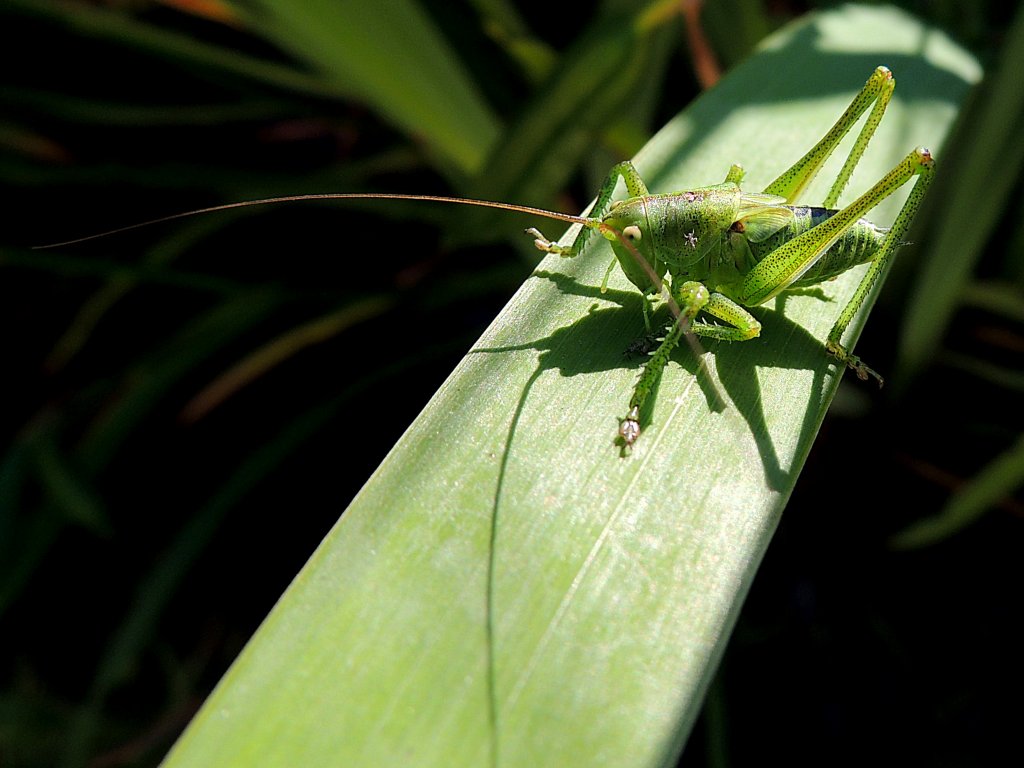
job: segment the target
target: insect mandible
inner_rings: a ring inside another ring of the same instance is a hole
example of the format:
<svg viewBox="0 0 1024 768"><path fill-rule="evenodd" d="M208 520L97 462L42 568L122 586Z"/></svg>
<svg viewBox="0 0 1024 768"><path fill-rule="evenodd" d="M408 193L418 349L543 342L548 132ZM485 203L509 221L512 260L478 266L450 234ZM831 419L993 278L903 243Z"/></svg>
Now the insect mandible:
<svg viewBox="0 0 1024 768"><path fill-rule="evenodd" d="M650 332L650 296L661 297L671 306L675 318L639 375L617 435L627 449L639 439L641 412L684 333L727 341L744 341L758 337L762 326L747 309L758 306L787 290L824 282L859 264L871 264L823 343L827 353L862 379L884 380L842 344L844 333L901 244L934 176L934 159L923 146L912 150L887 174L848 206L836 209L837 201L881 120L896 85L889 68L879 66L831 129L800 159L760 192L742 191L743 168L733 164L722 183L673 193L651 194L631 161L621 162L612 168L588 216L574 216L516 204L451 197L379 193L335 193L287 196L231 203L180 213L45 247L62 246L174 219L242 207L298 200L375 199L416 200L499 208L583 225L571 246L557 245L535 228L527 229L539 250L569 258L581 255L594 230L610 241L617 265L644 296L644 320ZM795 203L842 140L869 108L869 114L826 198L819 207ZM918 178L891 227L880 228L863 218L872 209L913 178ZM627 199L611 201L620 178L626 183Z"/></svg>

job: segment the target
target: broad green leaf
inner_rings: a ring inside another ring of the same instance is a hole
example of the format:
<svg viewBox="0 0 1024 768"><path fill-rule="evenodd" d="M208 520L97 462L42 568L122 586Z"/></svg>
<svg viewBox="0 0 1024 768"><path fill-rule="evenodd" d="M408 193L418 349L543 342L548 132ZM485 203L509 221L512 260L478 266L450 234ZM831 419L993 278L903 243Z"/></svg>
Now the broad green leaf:
<svg viewBox="0 0 1024 768"><path fill-rule="evenodd" d="M500 126L452 47L437 30L429 16L412 0L388 0L384 3L364 0L338 0L296 3L289 0L259 0L247 19L280 47L320 70L328 81L366 101L411 135L421 136L434 151L464 174L478 170L499 133Z"/></svg>
<svg viewBox="0 0 1024 768"><path fill-rule="evenodd" d="M622 353L643 330L639 297L617 273L606 295L599 288L610 254L603 242L575 261L547 258L472 349L358 495L274 609L168 757L167 766L395 766L670 765L688 734L751 581L840 378L820 345L861 273L851 273L822 288L825 299L799 293L755 311L765 326L761 338L744 344L709 344L701 368L684 344L664 375L650 423L631 456L622 459L612 441L641 362ZM929 145L936 154L978 67L941 34L894 10L846 6L785 29L661 131L636 160L655 192L718 183L735 161L746 166L748 189L761 189L827 130L876 65L887 64L900 80L896 97L847 193L862 191L916 145ZM339 462L389 402L369 399L351 415L351 429L337 436ZM842 157L827 167L806 202L821 201ZM891 223L901 196L877 211L877 223ZM405 341L381 353L406 354ZM280 510L282 526L297 510Z"/></svg>

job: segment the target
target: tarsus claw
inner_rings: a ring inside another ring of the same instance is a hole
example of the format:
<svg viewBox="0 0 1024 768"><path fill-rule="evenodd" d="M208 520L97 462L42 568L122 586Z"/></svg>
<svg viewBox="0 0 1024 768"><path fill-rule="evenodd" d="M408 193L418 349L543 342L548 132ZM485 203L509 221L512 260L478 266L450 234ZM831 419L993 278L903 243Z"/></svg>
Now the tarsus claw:
<svg viewBox="0 0 1024 768"><path fill-rule="evenodd" d="M841 363L852 370L860 380L866 381L870 378L874 378L878 383L880 389L884 384L884 379L880 374L862 362L858 356L848 353L844 347L837 343L830 341L826 345L827 352L835 357Z"/></svg>
<svg viewBox="0 0 1024 768"><path fill-rule="evenodd" d="M619 434L627 447L632 446L638 438L640 434L639 415L639 411L638 407L634 406L630 410L626 417L621 421L619 429Z"/></svg>

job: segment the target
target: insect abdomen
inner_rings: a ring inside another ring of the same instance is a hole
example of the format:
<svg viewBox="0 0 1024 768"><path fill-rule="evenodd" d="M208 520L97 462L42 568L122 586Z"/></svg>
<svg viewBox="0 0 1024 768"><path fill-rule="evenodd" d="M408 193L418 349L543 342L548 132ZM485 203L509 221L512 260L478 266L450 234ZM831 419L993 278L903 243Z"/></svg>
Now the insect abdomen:
<svg viewBox="0 0 1024 768"><path fill-rule="evenodd" d="M830 279L857 265L870 262L878 251L887 230L876 226L865 219L860 219L852 226L792 285L798 287L816 284ZM758 262L769 252L834 215L837 211L820 207L802 206L787 206L794 212L794 219L790 224L766 240L758 243L748 243L755 258Z"/></svg>

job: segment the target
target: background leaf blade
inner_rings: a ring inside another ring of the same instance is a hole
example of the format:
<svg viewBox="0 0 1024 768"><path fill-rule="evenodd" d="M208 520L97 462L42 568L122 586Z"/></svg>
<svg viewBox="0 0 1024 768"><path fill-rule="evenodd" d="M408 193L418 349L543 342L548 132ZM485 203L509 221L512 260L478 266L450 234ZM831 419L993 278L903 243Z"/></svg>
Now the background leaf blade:
<svg viewBox="0 0 1024 768"><path fill-rule="evenodd" d="M548 258L481 339L368 483L265 623L168 759L171 766L202 760L228 764L387 764L414 756L418 764L663 764L673 758L691 725L750 582L838 382L819 344L856 280L851 274L829 287L829 312L812 296L787 299L784 314L766 313L763 343L713 347L707 375L726 391L727 408L712 410L703 377L685 351L664 377L653 421L630 460L619 460L610 441L637 368L620 353L641 328L638 298L619 280L605 297L598 290L606 259L592 252L573 264ZM960 98L979 71L945 41L895 11L847 8L815 17L779 35L655 138L638 159L654 190L718 181L732 161L745 163L752 188L762 184L825 130L874 66L886 62L901 79L888 128L938 148ZM851 190L890 167L909 147L881 130Z"/></svg>

